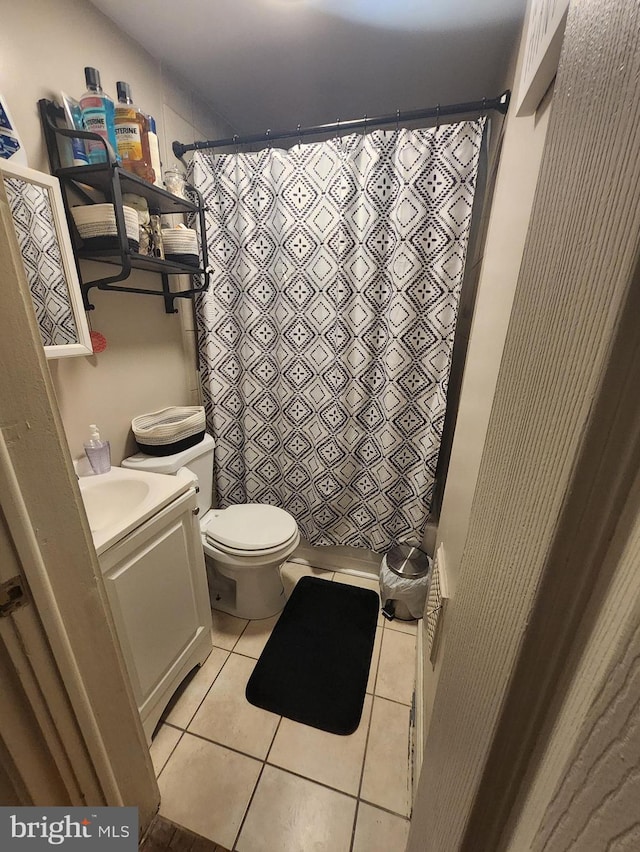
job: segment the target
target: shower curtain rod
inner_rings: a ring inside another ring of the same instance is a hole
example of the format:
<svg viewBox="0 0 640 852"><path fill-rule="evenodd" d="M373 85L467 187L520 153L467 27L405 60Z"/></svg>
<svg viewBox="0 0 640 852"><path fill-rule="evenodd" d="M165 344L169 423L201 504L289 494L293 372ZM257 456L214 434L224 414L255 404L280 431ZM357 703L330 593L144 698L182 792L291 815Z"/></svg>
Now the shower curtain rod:
<svg viewBox="0 0 640 852"><path fill-rule="evenodd" d="M479 101L431 107L412 111L398 111L394 114L370 118L365 115L363 118L336 122L330 124L301 128L299 124L295 130L273 132L269 130L263 133L239 136L218 140L201 141L188 144L173 141L172 148L175 156L179 159L189 151L273 141L288 138L300 138L307 136L397 123L429 118L439 119L450 116L478 112L482 113L493 110L506 114L509 104L511 94L510 90L506 90L499 96L491 99L485 98Z"/></svg>

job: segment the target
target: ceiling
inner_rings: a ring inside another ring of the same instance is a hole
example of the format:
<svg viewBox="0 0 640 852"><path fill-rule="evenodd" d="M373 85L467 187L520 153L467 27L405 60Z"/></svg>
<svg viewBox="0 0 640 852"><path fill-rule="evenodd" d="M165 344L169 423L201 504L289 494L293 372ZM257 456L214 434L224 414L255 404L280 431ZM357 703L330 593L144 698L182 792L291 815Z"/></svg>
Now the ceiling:
<svg viewBox="0 0 640 852"><path fill-rule="evenodd" d="M527 0L183 0L178 4L148 0L136 0L133 15L131 0L91 0L102 11L154 55L173 68L240 133L275 131L361 117L492 97L501 93Z"/></svg>

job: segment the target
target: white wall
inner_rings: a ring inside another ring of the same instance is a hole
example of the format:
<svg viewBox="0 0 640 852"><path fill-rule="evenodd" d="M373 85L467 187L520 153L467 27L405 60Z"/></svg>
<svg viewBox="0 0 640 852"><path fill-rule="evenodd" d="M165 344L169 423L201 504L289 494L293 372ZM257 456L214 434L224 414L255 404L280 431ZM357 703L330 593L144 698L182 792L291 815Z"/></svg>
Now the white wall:
<svg viewBox="0 0 640 852"><path fill-rule="evenodd" d="M535 116L519 117L515 115L516 91L524 50L521 41L515 66L514 83L506 82L513 88L512 109L507 115L502 148L479 277L477 296L466 361L458 415L435 546L443 546L450 596L455 599L460 564L466 539L474 494L524 246L551 108L551 97L547 98ZM444 622L436 665L425 659L423 693L425 739L428 730L442 661L446 652L447 626Z"/></svg>
<svg viewBox="0 0 640 852"><path fill-rule="evenodd" d="M116 80L129 81L136 103L156 118L163 166L177 164L170 148L174 139L184 142L232 135L233 129L168 70L86 0L22 0L3 4L0 27L0 90L7 102L27 151L30 167L49 172L37 107L38 98L59 96L60 89L77 97L84 91L84 67L89 64L100 70L103 88L114 98ZM136 448L129 433L132 416L173 404L190 404L199 398L190 302L180 304L181 316L164 314L164 302L160 297L92 291L90 295L96 309L89 314L92 328L103 333L109 345L104 353L87 358L73 358L49 363L72 456L81 455L88 424L96 422L111 443L114 464ZM152 289L160 285L159 276L134 270L130 281ZM98 277L100 268L96 264L84 264L90 277Z"/></svg>
<svg viewBox="0 0 640 852"><path fill-rule="evenodd" d="M534 117L517 117L513 112L508 116L482 265L462 388L459 410L438 530L436 546L444 543L451 594L455 594L474 493L523 250L552 103L548 100Z"/></svg>

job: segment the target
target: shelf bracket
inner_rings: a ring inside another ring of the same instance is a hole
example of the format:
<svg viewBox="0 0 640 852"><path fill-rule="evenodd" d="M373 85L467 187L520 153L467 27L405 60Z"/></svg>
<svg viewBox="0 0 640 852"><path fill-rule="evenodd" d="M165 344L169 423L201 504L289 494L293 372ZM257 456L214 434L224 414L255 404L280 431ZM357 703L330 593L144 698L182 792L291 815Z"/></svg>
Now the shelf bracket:
<svg viewBox="0 0 640 852"><path fill-rule="evenodd" d="M171 292L169 285L169 279L167 274L163 273L161 276L162 280L163 292L165 307L165 312L169 314L178 313L178 309L174 305L175 296Z"/></svg>
<svg viewBox="0 0 640 852"><path fill-rule="evenodd" d="M186 290L172 291L169 289L168 276L164 274L162 275L163 283L163 293L165 301L165 309L167 313L177 313L175 306L175 299L191 298L200 293L204 292L208 289L209 283L210 270L208 266L204 271L204 282L202 286L198 287L192 287Z"/></svg>

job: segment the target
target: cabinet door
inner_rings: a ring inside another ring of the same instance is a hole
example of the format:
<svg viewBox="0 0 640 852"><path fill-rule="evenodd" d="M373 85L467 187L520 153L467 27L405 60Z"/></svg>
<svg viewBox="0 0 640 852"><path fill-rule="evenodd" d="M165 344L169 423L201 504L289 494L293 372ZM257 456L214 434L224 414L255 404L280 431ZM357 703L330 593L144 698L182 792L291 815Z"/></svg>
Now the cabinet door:
<svg viewBox="0 0 640 852"><path fill-rule="evenodd" d="M164 680L171 677L173 671L204 631L209 632L211 621L204 564L198 526L194 516L196 505L195 491L191 490L100 557L105 584L122 649L131 679L139 709Z"/></svg>

